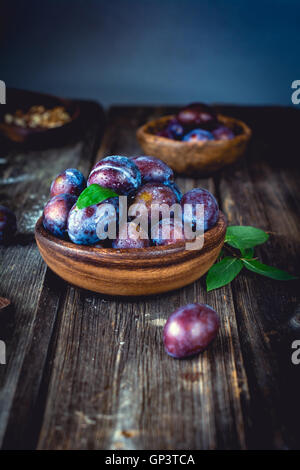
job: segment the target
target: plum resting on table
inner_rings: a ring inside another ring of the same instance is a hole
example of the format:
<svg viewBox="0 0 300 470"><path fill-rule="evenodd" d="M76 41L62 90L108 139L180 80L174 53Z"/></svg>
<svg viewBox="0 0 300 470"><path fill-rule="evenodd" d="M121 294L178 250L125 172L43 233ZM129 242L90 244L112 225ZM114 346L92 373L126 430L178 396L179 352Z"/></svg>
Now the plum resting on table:
<svg viewBox="0 0 300 470"><path fill-rule="evenodd" d="M157 182L166 184L174 181L174 173L172 169L165 163L161 160L155 157L147 156L139 156L132 159L140 171L142 179L143 184L150 182Z"/></svg>
<svg viewBox="0 0 300 470"><path fill-rule="evenodd" d="M51 185L50 192L50 196L52 197L56 195L63 194L72 194L78 197L86 186L86 180L82 173L79 170L72 168L69 169L67 169L58 175L53 181Z"/></svg>
<svg viewBox="0 0 300 470"><path fill-rule="evenodd" d="M196 354L204 350L216 336L220 325L220 321L218 315L212 308L205 304L199 304L195 303L181 307L171 314L165 325L163 332L163 340L167 354L175 358L185 358Z"/></svg>
<svg viewBox="0 0 300 470"><path fill-rule="evenodd" d="M146 248L150 246L150 241L147 234L141 227L136 225L132 222L126 224L121 228L118 236L112 243L112 247L116 249L123 249L142 248Z"/></svg>
<svg viewBox="0 0 300 470"><path fill-rule="evenodd" d="M208 190L199 188L195 188L183 195L181 202L182 209L183 213L184 221L192 226L193 230L196 228L196 205L201 203L204 207L204 231L211 229L216 223L219 217L219 209L217 201L214 197ZM192 207L192 212L184 209L185 204L190 204Z"/></svg>
<svg viewBox="0 0 300 470"><path fill-rule="evenodd" d="M16 221L16 217L14 213L9 209L6 207L2 205L0 205L0 244L9 242L9 240L13 237L15 233L17 228Z"/></svg>
<svg viewBox="0 0 300 470"><path fill-rule="evenodd" d="M88 186L95 183L103 187L111 189L120 195L130 195L136 191L141 184L141 174L135 163L129 158L122 156L108 156L96 164L93 168L89 176L87 184Z"/></svg>
<svg viewBox="0 0 300 470"><path fill-rule="evenodd" d="M43 224L44 228L54 235L60 238L65 238L66 236L67 222L69 213L72 207L75 203L77 199L76 195L68 194L60 194L51 198L47 203L44 209L43 214Z"/></svg>
<svg viewBox="0 0 300 470"><path fill-rule="evenodd" d="M214 140L214 137L212 133L206 130L202 129L195 129L191 131L183 137L183 141L190 142L205 141Z"/></svg>
<svg viewBox="0 0 300 470"><path fill-rule="evenodd" d="M105 219L110 220L114 220L117 225L118 219L118 214L119 202L118 197L113 197L105 200L98 204L93 205L80 209L75 204L72 208L69 214L68 221L68 233L69 237L73 243L85 245L92 245L97 243L101 240L106 238L105 232L107 231L108 226L108 222L103 224L103 232L99 234L100 221L105 222ZM111 212L105 211L105 203L110 205Z"/></svg>

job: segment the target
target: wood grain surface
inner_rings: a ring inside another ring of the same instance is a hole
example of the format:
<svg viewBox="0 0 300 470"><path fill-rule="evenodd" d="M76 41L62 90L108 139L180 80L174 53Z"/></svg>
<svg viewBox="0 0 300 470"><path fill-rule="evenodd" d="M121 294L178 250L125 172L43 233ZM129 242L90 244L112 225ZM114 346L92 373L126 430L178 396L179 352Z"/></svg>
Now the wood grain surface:
<svg viewBox="0 0 300 470"><path fill-rule="evenodd" d="M191 449L300 448L299 425L300 367L291 363L292 341L300 338L299 282L276 282L245 271L228 286L206 293L204 279L179 290L155 296L119 299L72 287L47 269L33 240L34 225L47 198L50 182L54 175L66 167L78 167L86 173L96 159L111 154L138 155L141 151L135 139L136 129L146 121L176 111L169 107L113 107L108 114L109 122L98 155L95 155L100 120L92 113L86 127L75 141L62 148L41 152L21 153L2 144L0 190L1 202L16 211L20 228L20 235L10 246L1 248L0 296L11 299L11 305L0 311L0 338L7 343L7 365L0 365L0 444L5 449ZM215 193L230 224L247 224L260 227L270 232L270 240L256 252L263 261L299 274L300 243L299 228L299 166L294 158L300 118L298 110L285 108L218 107L218 111L245 121L253 130L253 139L246 157L208 179L176 178L183 192L200 185ZM190 360L174 360L165 354L162 342L162 328L169 314L178 307L189 302L206 302L220 313L221 329L215 341L206 352Z"/></svg>

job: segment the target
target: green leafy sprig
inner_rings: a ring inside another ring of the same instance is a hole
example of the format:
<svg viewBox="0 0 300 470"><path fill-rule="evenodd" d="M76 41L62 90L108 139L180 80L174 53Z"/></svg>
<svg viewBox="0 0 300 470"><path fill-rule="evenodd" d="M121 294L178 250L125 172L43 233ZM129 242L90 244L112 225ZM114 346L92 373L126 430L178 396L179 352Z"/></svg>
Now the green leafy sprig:
<svg viewBox="0 0 300 470"><path fill-rule="evenodd" d="M80 195L78 199L76 204L79 209L82 209L101 202L109 198L119 196L114 191L108 188L103 187L97 184L92 184L84 189Z"/></svg>
<svg viewBox="0 0 300 470"><path fill-rule="evenodd" d="M211 267L207 275L206 280L207 292L228 284L240 273L243 268L247 269L258 274L277 280L284 280L284 281L297 279L297 277L277 268L261 263L258 259L254 257L254 247L264 243L268 240L269 235L261 229L249 226L231 226L227 228L224 247L219 258L220 260ZM230 256L225 255L226 251L230 251ZM231 250L231 247L236 250Z"/></svg>

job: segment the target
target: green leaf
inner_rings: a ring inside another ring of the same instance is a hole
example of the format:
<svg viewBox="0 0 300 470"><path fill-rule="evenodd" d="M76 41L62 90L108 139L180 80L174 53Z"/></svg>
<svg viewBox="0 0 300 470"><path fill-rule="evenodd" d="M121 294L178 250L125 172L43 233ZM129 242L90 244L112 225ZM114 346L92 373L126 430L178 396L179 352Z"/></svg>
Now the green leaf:
<svg viewBox="0 0 300 470"><path fill-rule="evenodd" d="M248 260L244 259L242 261L245 267L249 270L261 275L277 280L289 280L298 279L297 277L293 276L288 273L284 271L271 266L266 265L256 260Z"/></svg>
<svg viewBox="0 0 300 470"><path fill-rule="evenodd" d="M270 236L262 230L254 227L248 226L230 226L227 228L225 242L226 242L233 247L239 249L247 249L263 243L267 241Z"/></svg>
<svg viewBox="0 0 300 470"><path fill-rule="evenodd" d="M239 273L243 267L243 263L240 259L232 257L226 257L219 262L213 265L208 272L206 279L207 292L212 290L223 286L231 282Z"/></svg>
<svg viewBox="0 0 300 470"><path fill-rule="evenodd" d="M78 199L76 204L79 209L82 209L89 206L100 203L108 198L119 196L114 191L108 188L104 188L97 184L92 184L86 188L80 195Z"/></svg>
<svg viewBox="0 0 300 470"><path fill-rule="evenodd" d="M248 259L253 258L254 254L254 248L250 248L244 249L242 248L240 249L242 257Z"/></svg>

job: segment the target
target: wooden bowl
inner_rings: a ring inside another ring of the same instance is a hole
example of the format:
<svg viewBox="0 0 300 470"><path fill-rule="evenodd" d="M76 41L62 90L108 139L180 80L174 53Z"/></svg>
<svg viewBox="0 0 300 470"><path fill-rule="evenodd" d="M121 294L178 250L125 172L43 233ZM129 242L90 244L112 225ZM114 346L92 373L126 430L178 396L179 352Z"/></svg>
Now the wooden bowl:
<svg viewBox="0 0 300 470"><path fill-rule="evenodd" d="M46 94L15 89L7 89L7 104L0 106L0 132L11 141L18 143L28 142L33 143L37 141L51 142L56 141L67 136L69 132L74 132L74 123L78 118L80 114L80 110L78 105L72 101ZM26 112L34 105L42 105L47 109L51 109L58 106L63 106L70 115L71 120L61 126L53 128L45 128L37 127L35 128L23 127L13 124L7 124L4 120L5 114L14 114L19 109Z"/></svg>
<svg viewBox="0 0 300 470"><path fill-rule="evenodd" d="M162 130L172 118L173 120L175 115L170 115L151 121L140 127L137 131L137 138L145 154L157 157L165 162L177 173L192 176L197 176L210 173L234 162L244 153L251 135L251 129L243 122L237 119L218 114L218 120L226 126L234 131L235 137L229 140L217 140L202 142L188 142L178 141L155 135L156 132Z"/></svg>
<svg viewBox="0 0 300 470"><path fill-rule="evenodd" d="M186 250L184 242L178 245L140 249L117 250L109 248L100 248L78 245L57 238L45 230L42 224L42 217L38 220L35 229L35 237L40 252L47 265L58 275L70 283L82 288L101 293L120 296L135 296L161 293L182 287L191 283L206 273L216 260L224 243L226 228L226 221L224 216L221 212L219 219L216 225L204 234L204 244L202 250Z"/></svg>

